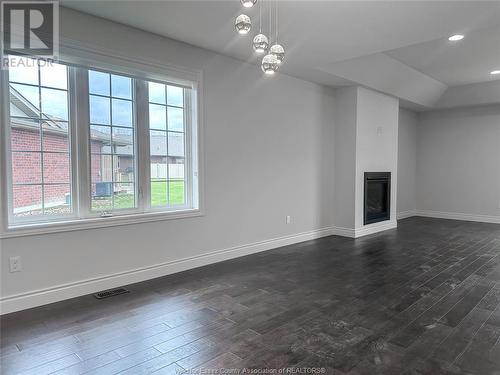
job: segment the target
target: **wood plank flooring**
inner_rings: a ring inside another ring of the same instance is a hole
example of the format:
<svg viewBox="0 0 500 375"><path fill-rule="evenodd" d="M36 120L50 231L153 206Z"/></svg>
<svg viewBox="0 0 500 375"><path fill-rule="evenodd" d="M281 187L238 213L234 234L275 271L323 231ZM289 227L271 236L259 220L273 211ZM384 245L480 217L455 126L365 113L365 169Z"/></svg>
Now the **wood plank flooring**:
<svg viewBox="0 0 500 375"><path fill-rule="evenodd" d="M102 300L87 296L4 316L0 320L2 374L167 374L196 373L196 369L288 369L286 373L303 373L303 368L314 368L328 374L500 374L500 225L421 218L411 218L399 222L399 229L355 240L333 236L289 246L129 286L131 293Z"/></svg>

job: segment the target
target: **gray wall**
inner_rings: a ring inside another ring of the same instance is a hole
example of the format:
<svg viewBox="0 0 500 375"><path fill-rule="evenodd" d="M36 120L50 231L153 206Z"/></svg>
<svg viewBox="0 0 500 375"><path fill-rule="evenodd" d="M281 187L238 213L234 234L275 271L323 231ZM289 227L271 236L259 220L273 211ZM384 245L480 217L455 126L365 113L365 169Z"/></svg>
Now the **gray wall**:
<svg viewBox="0 0 500 375"><path fill-rule="evenodd" d="M411 111L400 108L399 115L398 150L398 180L397 207L398 217L402 217L414 215L417 209L416 198L416 170L417 152L416 148L417 134L417 114Z"/></svg>
<svg viewBox="0 0 500 375"><path fill-rule="evenodd" d="M336 93L335 125L334 136L334 175L335 187L334 192L335 198L334 223L337 233L344 235L358 237L366 234L388 229L387 226L396 227L396 216L398 128L399 101L395 98L366 88L357 86L338 89ZM364 225L364 173L386 171L392 173L391 190L391 222Z"/></svg>
<svg viewBox="0 0 500 375"><path fill-rule="evenodd" d="M204 74L205 140L205 216L185 219L8 239L2 240L1 297L7 297L87 281L188 258L201 256L210 252L330 227L333 213L333 90L281 74L271 78L264 76L257 65L251 65L204 50L103 20L63 9L62 34L68 38L133 57L154 59L178 66L202 69ZM9 256L22 255L23 272L8 273ZM291 215L291 225L285 223L285 215Z"/></svg>
<svg viewBox="0 0 500 375"><path fill-rule="evenodd" d="M333 160L335 185L334 194L335 198L334 223L336 227L354 229L355 227L355 195L356 173L356 117L358 88L354 86L336 90L335 105L334 156Z"/></svg>
<svg viewBox="0 0 500 375"><path fill-rule="evenodd" d="M398 132L398 122L399 100L395 98L363 87L359 87L357 102L356 172L356 207L355 228L360 228L364 226L364 172L391 172L391 216L391 220L395 225L397 205L397 198ZM381 223L370 226L380 225Z"/></svg>
<svg viewBox="0 0 500 375"><path fill-rule="evenodd" d="M420 113L417 131L417 208L420 214L432 214L446 216L453 213L455 218L474 219L474 218L500 222L500 106L496 106L467 108Z"/></svg>

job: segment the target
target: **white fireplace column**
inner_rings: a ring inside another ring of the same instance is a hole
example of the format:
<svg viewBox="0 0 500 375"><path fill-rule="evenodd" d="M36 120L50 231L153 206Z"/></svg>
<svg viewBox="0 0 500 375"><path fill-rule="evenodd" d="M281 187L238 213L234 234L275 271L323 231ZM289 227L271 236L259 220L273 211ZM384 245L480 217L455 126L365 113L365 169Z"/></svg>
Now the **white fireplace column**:
<svg viewBox="0 0 500 375"><path fill-rule="evenodd" d="M398 131L399 99L359 86L352 86L336 90L334 136L334 168L335 188L334 229L336 234L354 238L378 232L396 227L397 183ZM390 220L372 224L364 225L363 221L364 209L364 172L391 172L391 187Z"/></svg>

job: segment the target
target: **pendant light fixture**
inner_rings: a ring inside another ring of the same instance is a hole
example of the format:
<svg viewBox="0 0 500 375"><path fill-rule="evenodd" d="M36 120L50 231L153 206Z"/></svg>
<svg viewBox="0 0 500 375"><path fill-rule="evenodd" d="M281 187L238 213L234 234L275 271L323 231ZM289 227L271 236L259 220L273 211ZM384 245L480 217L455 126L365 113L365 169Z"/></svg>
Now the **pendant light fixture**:
<svg viewBox="0 0 500 375"><path fill-rule="evenodd" d="M254 37L253 42L253 49L254 49L256 53L261 54L266 52L269 46L268 38L263 34L259 34Z"/></svg>
<svg viewBox="0 0 500 375"><path fill-rule="evenodd" d="M257 0L241 0L241 4L246 8L250 8L254 6L257 2Z"/></svg>
<svg viewBox="0 0 500 375"><path fill-rule="evenodd" d="M270 54L272 54L277 57L278 63L279 64L281 64L284 60L285 55L285 51L283 47L279 44L275 44L270 47Z"/></svg>
<svg viewBox="0 0 500 375"><path fill-rule="evenodd" d="M241 14L236 18L235 23L235 28L240 35L248 34L251 29L251 18L244 14Z"/></svg>
<svg viewBox="0 0 500 375"><path fill-rule="evenodd" d="M278 69L279 65L278 61L275 55L271 54L267 54L263 59L261 65L262 70L265 74L269 75L273 75Z"/></svg>
<svg viewBox="0 0 500 375"><path fill-rule="evenodd" d="M269 75L273 75L278 69L279 65L278 61L275 55L268 53L270 54L268 54L264 56L261 64L261 68L265 74ZM270 36L272 33L272 7L271 0L269 2L269 30Z"/></svg>
<svg viewBox="0 0 500 375"><path fill-rule="evenodd" d="M261 61L261 68L266 75L273 75L278 69L283 62L285 57L285 49L278 41L278 30L279 26L278 15L278 0L274 0L274 24L275 28L274 33L274 42L271 46L271 39L273 35L273 31L272 27L273 23L273 7L272 0L269 0L269 39L262 31L262 9L264 0L260 0L259 5L259 33L255 35L252 41L252 49L258 54L265 54ZM252 23L250 17L245 14L240 14L235 20L235 28L238 33L244 35L249 33L252 27ZM241 5L246 8L250 8L254 6L258 0L240 0Z"/></svg>
<svg viewBox="0 0 500 375"><path fill-rule="evenodd" d="M276 0L275 2L275 33L276 31L275 40L275 44L270 47L269 53L275 55L278 62L278 64L280 64L284 61L285 55L285 51L283 46L278 43L278 4Z"/></svg>
<svg viewBox="0 0 500 375"><path fill-rule="evenodd" d="M262 33L262 0L259 4L259 34L258 34L254 37L252 45L255 52L259 54L265 53L267 50L269 46L269 42L267 36Z"/></svg>

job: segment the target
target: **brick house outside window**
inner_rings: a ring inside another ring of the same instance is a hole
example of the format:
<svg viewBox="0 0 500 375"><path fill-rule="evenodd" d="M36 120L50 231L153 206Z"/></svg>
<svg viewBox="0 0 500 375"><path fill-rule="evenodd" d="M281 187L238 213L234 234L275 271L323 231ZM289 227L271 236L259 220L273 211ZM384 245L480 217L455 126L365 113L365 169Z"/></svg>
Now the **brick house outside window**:
<svg viewBox="0 0 500 375"><path fill-rule="evenodd" d="M52 153L49 167L44 168L43 181L70 181L69 158L67 151L69 146L68 137L67 122L58 118L44 114L39 115L39 110L27 99L11 86L10 91L11 137L11 150L63 150L67 153ZM109 139L109 134L105 134L91 130L90 152L100 156L92 158L91 169L91 178L97 183L91 189L100 189L103 196L120 193L116 191L110 191L112 185L108 181L125 182L134 182L134 171L133 146L127 137L114 136L111 145ZM22 157L12 158L12 182L23 181L28 183L23 189L21 194L14 194L13 205L15 216L28 216L37 214L42 208L40 202L40 193L36 185L30 187L29 182L41 181L40 153L22 153ZM151 144L151 178L166 178L167 166L170 174L170 178L184 178L184 157L166 156L166 146L153 135L150 140ZM70 195L67 187L55 185L50 189L44 191L45 210L61 211L70 206ZM170 137L168 147L171 155L184 155L184 144L183 137ZM112 179L111 163L105 159L113 157L115 177ZM104 155L110 152L112 146L115 154L122 153L124 155ZM38 118L42 119L40 124Z"/></svg>

